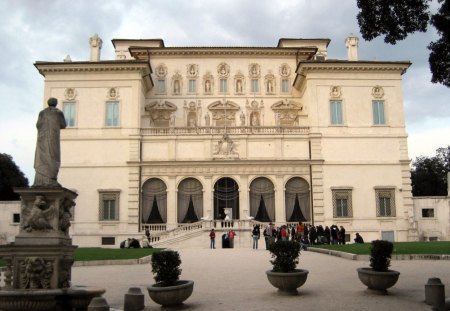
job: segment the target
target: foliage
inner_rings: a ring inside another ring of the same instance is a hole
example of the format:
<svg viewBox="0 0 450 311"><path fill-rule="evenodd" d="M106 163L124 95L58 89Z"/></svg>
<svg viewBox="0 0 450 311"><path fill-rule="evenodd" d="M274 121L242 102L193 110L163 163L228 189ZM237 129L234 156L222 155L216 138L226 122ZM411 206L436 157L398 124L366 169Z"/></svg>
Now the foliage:
<svg viewBox="0 0 450 311"><path fill-rule="evenodd" d="M430 43L428 47L430 51L429 61L433 83L440 83L450 88L450 0L438 0L441 6L437 13L432 15L429 10L429 2L432 0L402 0L398 1L384 0L357 0L357 5L360 10L357 16L357 18L361 33L364 39L370 41L375 38L385 34L384 42L392 44L396 44L397 41L405 39L408 35L417 31L421 32L425 32L429 22L435 27L440 37L437 41Z"/></svg>
<svg viewBox="0 0 450 311"><path fill-rule="evenodd" d="M290 272L295 271L296 266L299 262L300 250L300 244L296 241L284 241L280 240L269 244L268 249L271 253L272 257L276 259L270 261L273 265L273 272Z"/></svg>
<svg viewBox="0 0 450 311"><path fill-rule="evenodd" d="M447 174L450 170L450 146L444 148L440 148L436 150L436 156L431 158L422 156L415 159L412 164L411 176L412 184L412 190L413 196L447 196Z"/></svg>
<svg viewBox="0 0 450 311"><path fill-rule="evenodd" d="M161 249L153 248L133 248L127 249L93 248L77 248L74 253L74 260L77 261L110 260L136 259L151 255L156 252L162 251Z"/></svg>
<svg viewBox="0 0 450 311"><path fill-rule="evenodd" d="M13 191L13 187L28 187L28 180L13 160L11 156L7 154L0 153L0 201L20 200L20 196Z"/></svg>
<svg viewBox="0 0 450 311"><path fill-rule="evenodd" d="M181 261L178 251L166 250L152 255L152 259L151 263L155 281L160 282L162 286L171 286L175 284L178 280L181 273L180 265Z"/></svg>
<svg viewBox="0 0 450 311"><path fill-rule="evenodd" d="M393 251L393 243L388 241L382 240L375 240L371 242L370 257L370 265L374 271L388 271L388 267L390 266L390 261L391 255Z"/></svg>
<svg viewBox="0 0 450 311"><path fill-rule="evenodd" d="M428 255L450 255L450 241L434 241L432 242L394 242L394 249L393 254L396 255L427 254ZM321 248L331 250L339 251L348 253L360 255L369 255L370 251L371 243L366 243L364 244L356 244L334 245L314 245L314 248Z"/></svg>

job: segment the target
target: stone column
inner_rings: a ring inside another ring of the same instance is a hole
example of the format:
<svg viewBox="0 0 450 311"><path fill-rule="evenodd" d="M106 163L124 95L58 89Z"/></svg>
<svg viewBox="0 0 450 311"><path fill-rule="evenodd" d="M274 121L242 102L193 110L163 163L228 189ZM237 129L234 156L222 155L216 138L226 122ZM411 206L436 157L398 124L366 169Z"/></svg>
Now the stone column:
<svg viewBox="0 0 450 311"><path fill-rule="evenodd" d="M211 176L205 176L205 187L203 190L203 213L204 217L209 217L210 221L214 218L213 207L213 193L212 180Z"/></svg>

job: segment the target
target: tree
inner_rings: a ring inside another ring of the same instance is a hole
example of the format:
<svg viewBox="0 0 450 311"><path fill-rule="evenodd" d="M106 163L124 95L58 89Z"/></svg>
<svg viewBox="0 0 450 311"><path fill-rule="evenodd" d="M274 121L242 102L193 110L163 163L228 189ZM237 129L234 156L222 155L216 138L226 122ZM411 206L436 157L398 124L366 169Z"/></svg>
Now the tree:
<svg viewBox="0 0 450 311"><path fill-rule="evenodd" d="M382 35L385 35L384 42L395 45L397 41L405 39L408 35L417 31L422 32L426 32L429 22L435 27L440 38L437 41L429 43L428 48L430 51L429 62L432 75L432 83L440 83L450 88L450 0L437 0L442 5L436 14L431 14L429 10L429 0L357 0L357 5L360 10L357 16L357 18L361 33L364 39L369 41Z"/></svg>
<svg viewBox="0 0 450 311"><path fill-rule="evenodd" d="M430 158L421 156L416 158L413 162L411 171L412 189L413 196L447 196L447 174L450 170L450 146L443 148L436 149L436 156Z"/></svg>
<svg viewBox="0 0 450 311"><path fill-rule="evenodd" d="M7 154L0 153L0 201L18 200L21 197L13 191L13 187L28 187L28 180L13 160L11 156Z"/></svg>

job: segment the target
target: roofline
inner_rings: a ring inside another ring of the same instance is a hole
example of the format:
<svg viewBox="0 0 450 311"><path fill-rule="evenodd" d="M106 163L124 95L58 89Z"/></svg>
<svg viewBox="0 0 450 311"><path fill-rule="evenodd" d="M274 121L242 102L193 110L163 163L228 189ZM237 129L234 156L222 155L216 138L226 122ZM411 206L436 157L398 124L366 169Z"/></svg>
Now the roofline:
<svg viewBox="0 0 450 311"><path fill-rule="evenodd" d="M165 47L163 39L158 38L148 39L122 39L118 38L120 39L112 39L111 41L115 49L116 47L116 42L137 41L142 42L159 42L161 46L161 47Z"/></svg>
<svg viewBox="0 0 450 311"><path fill-rule="evenodd" d="M331 39L327 38L311 38L307 39L303 38L280 38L278 42L277 47L279 47L281 43L281 41L325 41L327 42L326 47L328 47L328 46L331 41Z"/></svg>

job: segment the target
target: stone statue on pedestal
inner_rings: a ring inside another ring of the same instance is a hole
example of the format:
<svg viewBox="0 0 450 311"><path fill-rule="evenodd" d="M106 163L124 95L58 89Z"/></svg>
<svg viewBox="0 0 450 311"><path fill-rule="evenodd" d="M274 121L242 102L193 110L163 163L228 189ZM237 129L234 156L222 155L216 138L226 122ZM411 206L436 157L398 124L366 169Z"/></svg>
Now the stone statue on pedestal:
<svg viewBox="0 0 450 311"><path fill-rule="evenodd" d="M66 126L64 115L60 110L56 108L57 104L57 98L50 98L48 101L48 107L40 112L36 126L38 131L34 167L36 172L33 187L62 187L57 181L57 177L60 166L60 129L64 129Z"/></svg>

